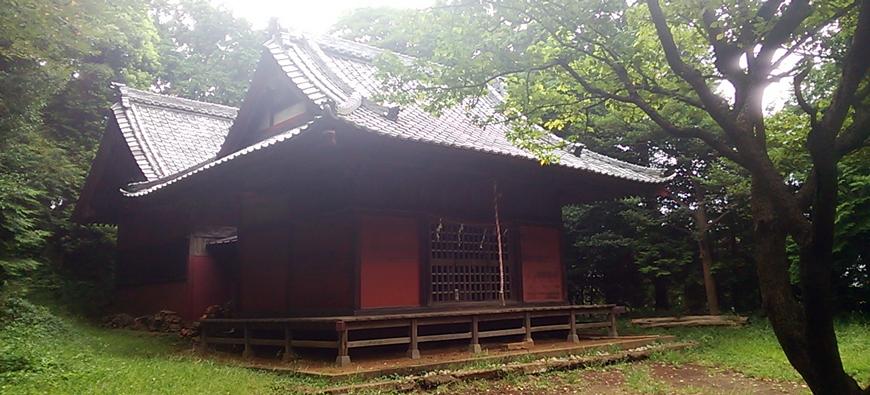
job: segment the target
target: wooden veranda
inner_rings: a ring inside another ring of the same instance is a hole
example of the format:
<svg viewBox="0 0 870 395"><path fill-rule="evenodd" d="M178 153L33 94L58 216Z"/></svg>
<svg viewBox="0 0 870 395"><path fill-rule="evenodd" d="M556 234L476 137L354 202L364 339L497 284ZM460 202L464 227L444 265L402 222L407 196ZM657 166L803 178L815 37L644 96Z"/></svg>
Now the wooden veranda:
<svg viewBox="0 0 870 395"><path fill-rule="evenodd" d="M535 333L563 331L567 333L566 342L579 343L578 330L606 328L610 337L617 337L616 317L624 311L624 307L613 305L557 305L559 306L501 307L370 315L276 318L256 318L206 319L201 321L200 345L205 349L215 345L231 345L242 349L243 357L253 357L255 345L281 348L285 361L294 358L296 348L336 349L336 364L341 367L350 364L350 350L362 347L408 345L408 358L420 358L419 343L468 340L470 353L480 353L480 339L521 336L524 342L533 343Z"/></svg>

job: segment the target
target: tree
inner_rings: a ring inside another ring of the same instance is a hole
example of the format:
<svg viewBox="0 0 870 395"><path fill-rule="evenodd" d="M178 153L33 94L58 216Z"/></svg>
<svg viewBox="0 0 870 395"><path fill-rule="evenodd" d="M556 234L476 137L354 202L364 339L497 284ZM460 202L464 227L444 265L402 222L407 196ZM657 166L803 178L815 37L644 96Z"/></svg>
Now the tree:
<svg viewBox="0 0 870 395"><path fill-rule="evenodd" d="M383 80L393 89L393 100L424 102L432 112L468 97L483 95L494 80L506 80L512 88L511 100L504 110L509 119L552 127L582 121L584 108L595 102L643 115L674 138L699 141L749 174L756 264L763 304L776 335L789 360L815 393L861 393L858 383L843 370L834 330L831 289L838 189L838 161L867 144L870 95L867 79L870 44L870 1L810 3L806 0L782 1L674 1L663 5L657 0L642 2L480 0L448 2L431 10L426 21L407 28L418 46L434 48L429 59L408 64L396 57L384 56L381 62ZM807 133L803 142L812 167L804 176L777 167L769 153L770 116L764 109L765 90L774 82L793 77L793 99L805 113L802 117ZM821 73L835 76L837 83L827 85L823 95L805 95L802 89ZM791 288L787 243L792 240L798 251L799 295ZM691 117L702 117L707 123L684 123Z"/></svg>
<svg viewBox="0 0 870 395"><path fill-rule="evenodd" d="M241 103L262 50L262 44L266 39L265 33L253 29L248 21L234 17L230 11L213 5L204 0L154 0L151 5L160 39L159 54L162 67L152 84L162 93L175 95L192 99L237 106Z"/></svg>
<svg viewBox="0 0 870 395"><path fill-rule="evenodd" d="M228 104L239 104L261 50L263 34L252 30L249 24L204 1L193 0L144 2L133 0L108 1L102 0L58 1L0 0L0 297L13 285L20 289L47 273L61 280L39 281L57 287L65 282L76 283L66 290L78 291L84 288L107 288L111 285L113 228L75 224L70 221L72 208L105 128L106 111L116 98L110 83L117 81L136 87ZM34 273L40 266L46 273ZM100 305L89 300L88 306ZM63 277L53 275L63 271Z"/></svg>
<svg viewBox="0 0 870 395"><path fill-rule="evenodd" d="M137 2L88 0L77 2L3 1L0 7L0 76L0 209L0 283L0 291L8 290L9 280L23 277L47 258L50 241L69 217L69 203L74 201L82 178L96 146L96 137L102 129L109 80L122 78L138 84L157 66L154 48L155 36L145 7Z"/></svg>

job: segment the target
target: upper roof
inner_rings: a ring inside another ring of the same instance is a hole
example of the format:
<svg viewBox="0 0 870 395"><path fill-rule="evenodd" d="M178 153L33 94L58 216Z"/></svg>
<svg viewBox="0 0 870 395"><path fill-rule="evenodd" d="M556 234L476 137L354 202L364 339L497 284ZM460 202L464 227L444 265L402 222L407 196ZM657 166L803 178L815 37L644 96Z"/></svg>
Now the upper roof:
<svg viewBox="0 0 870 395"><path fill-rule="evenodd" d="M137 164L148 182L164 178L186 170L200 163L213 159L220 148L237 113L237 108L152 93L117 84L121 99L111 107L123 136Z"/></svg>
<svg viewBox="0 0 870 395"><path fill-rule="evenodd" d="M479 151L538 160L534 154L511 143L507 137L512 127L505 122L495 122L482 126L480 121L498 117L498 106L503 103L503 98L495 89L491 89L470 108L462 104L447 109L437 116L416 105L391 108L374 104L370 99L383 93L373 61L385 51L373 47L329 36L312 38L286 33L265 44L288 77L309 99L322 106L334 103L336 116L373 132L399 138ZM562 166L645 183L661 183L668 180L661 170L636 165L621 161L584 149L577 155L562 148L554 152Z"/></svg>
<svg viewBox="0 0 870 395"><path fill-rule="evenodd" d="M483 124L476 120L496 118L503 97L493 88L472 107L458 105L434 115L415 105L388 107L371 100L382 92L373 61L384 51L370 46L328 36L313 38L285 33L269 41L264 45L287 77L287 83L296 88L321 111L314 118L333 117L373 133L405 140L534 160L539 160L532 152L516 146L506 138L512 127L503 122ZM138 163L146 175L147 181L130 185L121 192L128 197L143 196L201 172L269 146L290 141L310 126L312 122L219 158L215 158L237 112L235 108L158 95L122 87L122 102L113 107L125 136ZM660 184L670 179L661 170L631 164L584 149L572 152L558 147L554 153L558 165L584 172L604 175L646 184Z"/></svg>

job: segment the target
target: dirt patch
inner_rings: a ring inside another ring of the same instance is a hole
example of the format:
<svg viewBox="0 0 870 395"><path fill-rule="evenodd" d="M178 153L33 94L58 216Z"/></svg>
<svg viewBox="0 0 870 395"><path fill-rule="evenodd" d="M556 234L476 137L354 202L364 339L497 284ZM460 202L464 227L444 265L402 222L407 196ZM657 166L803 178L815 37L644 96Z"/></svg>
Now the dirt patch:
<svg viewBox="0 0 870 395"><path fill-rule="evenodd" d="M770 395L791 394L808 394L808 390L800 384L751 378L734 372L720 371L696 365L685 365L677 366L646 362L614 366L602 369L581 370L533 376L523 376L492 382L473 382L453 384L438 390L437 393L464 394L470 395L483 394L547 394L595 394L618 395L649 394L756 394Z"/></svg>
<svg viewBox="0 0 870 395"><path fill-rule="evenodd" d="M663 382L674 388L684 388L690 393L741 394L747 393L765 395L796 394L804 394L809 391L800 384L796 383L751 378L735 372L717 371L696 365L682 365L648 364L651 376L655 379ZM698 388L701 392L691 392L692 388Z"/></svg>

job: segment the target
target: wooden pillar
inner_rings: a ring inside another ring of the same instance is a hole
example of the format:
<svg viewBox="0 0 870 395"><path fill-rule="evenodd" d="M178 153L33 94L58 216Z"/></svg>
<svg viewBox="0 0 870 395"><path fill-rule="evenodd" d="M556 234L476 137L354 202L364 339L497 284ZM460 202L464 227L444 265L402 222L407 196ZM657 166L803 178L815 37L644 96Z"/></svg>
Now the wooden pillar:
<svg viewBox="0 0 870 395"><path fill-rule="evenodd" d="M608 313L608 318L610 323L609 330L609 336L612 337L618 337L617 325L616 318L617 315L615 310L616 309L612 310Z"/></svg>
<svg viewBox="0 0 870 395"><path fill-rule="evenodd" d="M409 326L410 334L410 342L408 352L408 357L412 359L419 359L420 355L418 347L418 322L415 318L410 321L410 328Z"/></svg>
<svg viewBox="0 0 870 395"><path fill-rule="evenodd" d="M250 331L249 326L246 322L243 326L244 344L244 349L242 357L247 359L253 357L253 351L250 342Z"/></svg>
<svg viewBox="0 0 870 395"><path fill-rule="evenodd" d="M529 312L524 313L524 321L525 335L524 342L529 343L533 343L531 327L531 316Z"/></svg>
<svg viewBox="0 0 870 395"><path fill-rule="evenodd" d="M567 341L573 343L579 343L579 338L577 334L576 319L576 313L571 309L569 316L569 321L570 319L569 325L570 327L568 336Z"/></svg>
<svg viewBox="0 0 870 395"><path fill-rule="evenodd" d="M342 321L338 321L336 324L336 329L338 337L337 342L337 350L336 365L340 367L346 366L350 364L350 359L348 351L348 330L346 324Z"/></svg>
<svg viewBox="0 0 870 395"><path fill-rule="evenodd" d="M477 354L481 352L481 347L479 343L479 322L477 316L473 316L471 323L471 343L469 347L470 352Z"/></svg>
<svg viewBox="0 0 870 395"><path fill-rule="evenodd" d="M292 332L289 325L285 323L284 328L284 342L285 340L284 348L284 352L282 358L284 362L288 362L295 359L295 355L292 349Z"/></svg>
<svg viewBox="0 0 870 395"><path fill-rule="evenodd" d="M208 351L207 334L207 326L200 322L200 329L198 349L199 352L204 353Z"/></svg>

